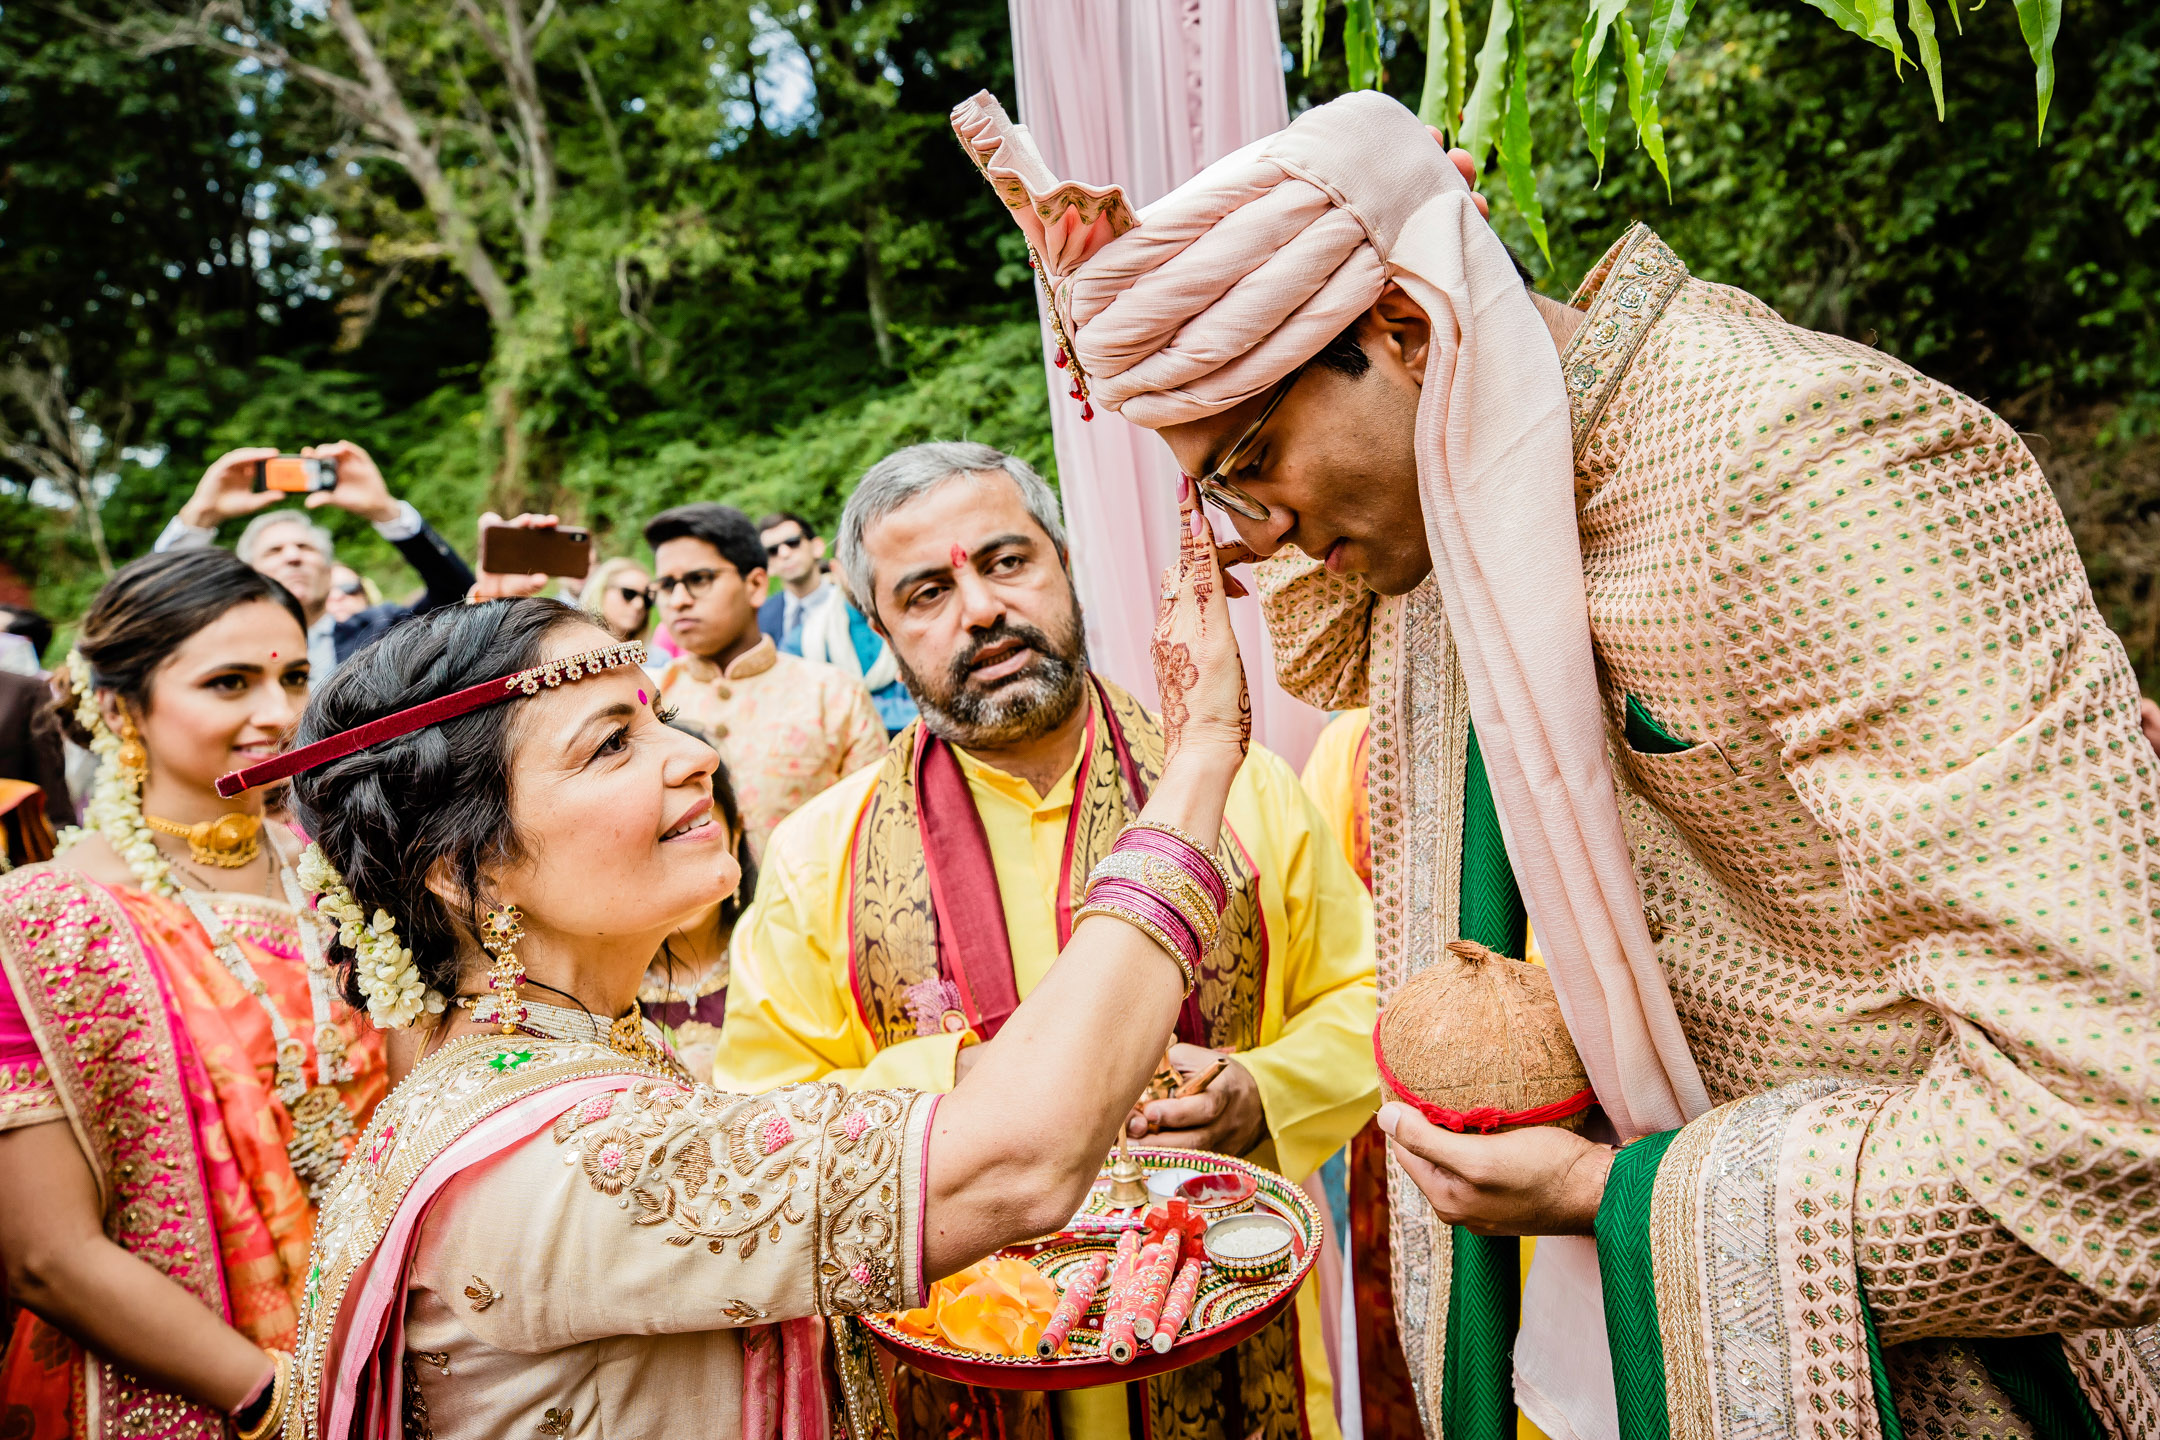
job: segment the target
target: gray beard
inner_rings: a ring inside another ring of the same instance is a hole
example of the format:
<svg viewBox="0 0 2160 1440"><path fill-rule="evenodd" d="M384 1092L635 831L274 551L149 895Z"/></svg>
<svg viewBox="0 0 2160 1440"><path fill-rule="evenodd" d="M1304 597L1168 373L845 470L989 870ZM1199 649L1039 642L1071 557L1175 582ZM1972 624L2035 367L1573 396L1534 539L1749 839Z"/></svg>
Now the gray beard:
<svg viewBox="0 0 2160 1440"><path fill-rule="evenodd" d="M966 668L988 639L978 641L956 660L941 692L936 692L895 653L900 673L931 732L952 744L968 749L1001 747L1042 738L1066 723L1085 699L1089 681L1084 632L1078 606L1074 606L1070 634L1057 641L1030 626L1006 626L1000 634L1020 636L1036 649L1030 669L986 694L966 684Z"/></svg>

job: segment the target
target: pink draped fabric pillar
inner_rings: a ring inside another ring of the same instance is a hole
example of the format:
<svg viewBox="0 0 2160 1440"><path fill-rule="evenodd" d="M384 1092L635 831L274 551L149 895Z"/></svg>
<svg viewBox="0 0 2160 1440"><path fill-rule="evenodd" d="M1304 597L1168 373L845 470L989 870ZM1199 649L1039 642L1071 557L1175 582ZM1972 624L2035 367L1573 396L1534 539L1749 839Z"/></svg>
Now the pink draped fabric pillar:
<svg viewBox="0 0 2160 1440"><path fill-rule="evenodd" d="M1062 179L1123 186L1135 209L1151 203L1220 157L1288 124L1277 18L1272 0L1010 0L1020 121L1030 128L1051 171ZM1149 646L1161 571L1175 560L1177 466L1159 437L1098 408L1092 421L1082 422L1046 320L1042 329L1058 471L1093 664L1153 705L1156 700ZM1256 601L1234 601L1233 613L1253 692L1256 739L1300 767L1326 717L1279 690Z"/></svg>

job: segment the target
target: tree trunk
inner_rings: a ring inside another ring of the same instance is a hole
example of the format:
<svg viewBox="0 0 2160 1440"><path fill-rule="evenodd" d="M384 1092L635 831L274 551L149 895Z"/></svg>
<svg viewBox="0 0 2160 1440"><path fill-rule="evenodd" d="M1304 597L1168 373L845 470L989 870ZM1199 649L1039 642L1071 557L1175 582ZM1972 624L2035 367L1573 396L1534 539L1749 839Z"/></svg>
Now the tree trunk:
<svg viewBox="0 0 2160 1440"><path fill-rule="evenodd" d="M889 370L897 365L889 323L890 318L886 275L878 246L873 234L866 231L862 245L865 264L865 281L868 311L880 366Z"/></svg>

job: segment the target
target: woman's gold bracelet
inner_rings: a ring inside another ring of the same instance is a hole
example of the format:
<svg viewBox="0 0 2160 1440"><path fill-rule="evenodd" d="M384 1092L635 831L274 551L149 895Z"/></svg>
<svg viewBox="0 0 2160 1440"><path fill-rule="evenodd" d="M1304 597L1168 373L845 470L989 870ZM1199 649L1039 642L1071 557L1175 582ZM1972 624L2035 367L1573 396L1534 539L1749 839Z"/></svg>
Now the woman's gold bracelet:
<svg viewBox="0 0 2160 1440"><path fill-rule="evenodd" d="M1102 915L1117 918L1135 927L1152 939L1177 966L1184 980L1183 994L1189 996L1197 986L1197 975L1172 938L1150 919L1113 902L1091 902L1083 905L1072 917L1076 930L1080 921L1091 915Z"/></svg>
<svg viewBox="0 0 2160 1440"><path fill-rule="evenodd" d="M246 1429L235 1428L239 1440L268 1440L283 1430L290 1405L292 1386L292 1357L287 1351L265 1350L273 1361L274 1371L270 1401L263 1415L254 1426Z"/></svg>

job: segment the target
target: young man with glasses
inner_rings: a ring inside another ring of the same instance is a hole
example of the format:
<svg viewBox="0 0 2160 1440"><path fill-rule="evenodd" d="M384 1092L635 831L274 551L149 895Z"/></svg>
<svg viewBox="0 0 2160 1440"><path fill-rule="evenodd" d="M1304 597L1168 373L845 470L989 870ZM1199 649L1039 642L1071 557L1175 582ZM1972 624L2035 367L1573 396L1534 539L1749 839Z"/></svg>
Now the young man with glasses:
<svg viewBox="0 0 2160 1440"><path fill-rule="evenodd" d="M662 618L683 651L660 671L659 691L684 717L704 727L730 771L753 852L761 854L766 836L780 820L842 777L879 759L886 734L865 688L838 668L782 653L757 622L767 580L767 558L758 530L739 509L703 502L668 510L648 521L643 534L654 553L654 587Z"/></svg>

